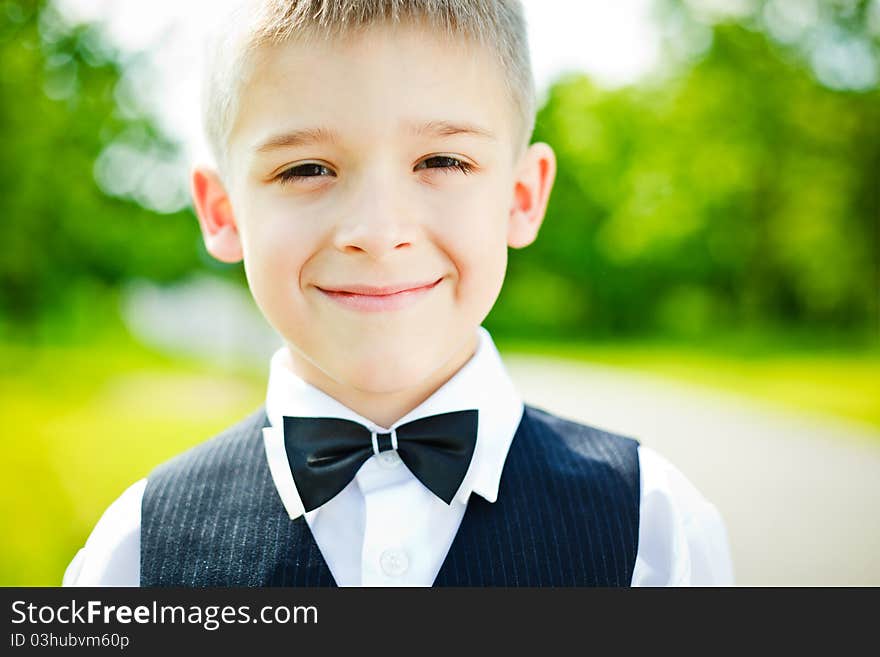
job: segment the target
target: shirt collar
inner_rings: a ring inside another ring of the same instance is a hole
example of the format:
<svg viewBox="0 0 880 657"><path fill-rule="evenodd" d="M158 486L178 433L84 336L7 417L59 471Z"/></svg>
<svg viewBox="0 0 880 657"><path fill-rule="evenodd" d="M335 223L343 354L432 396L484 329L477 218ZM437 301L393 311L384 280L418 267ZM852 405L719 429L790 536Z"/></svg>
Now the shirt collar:
<svg viewBox="0 0 880 657"><path fill-rule="evenodd" d="M477 441L469 469L456 495L457 502L466 503L471 492L475 492L491 503L496 501L501 474L510 444L522 417L523 403L508 374L490 334L480 325L478 345L474 355L442 386L423 402L388 428L379 427L327 394L303 380L284 365L285 347L280 348L271 356L266 402L266 410L271 426L264 428L264 444L273 480L290 518L303 515L303 508L288 465L283 440L283 416L334 417L355 421L372 430L385 432L402 424L427 416L451 411L475 408L479 411Z"/></svg>

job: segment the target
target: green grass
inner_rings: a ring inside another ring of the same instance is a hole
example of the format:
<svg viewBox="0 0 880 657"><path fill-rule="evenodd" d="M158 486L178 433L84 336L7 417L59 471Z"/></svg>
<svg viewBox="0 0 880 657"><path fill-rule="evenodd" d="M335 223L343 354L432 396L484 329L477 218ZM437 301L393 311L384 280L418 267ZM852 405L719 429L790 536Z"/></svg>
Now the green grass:
<svg viewBox="0 0 880 657"><path fill-rule="evenodd" d="M0 556L0 585L59 585L66 565L84 542L106 507L129 485L143 477L158 463L209 437L246 415L263 401L267 363L253 370L232 371L189 359L159 355L122 336L109 333L92 342L40 347L0 343L0 408L6 429L3 436L4 457L0 464L4 485ZM880 352L869 349L818 349L813 347L704 345L661 343L570 344L497 340L502 353L523 351L614 366L741 393L796 409L823 412L880 426Z"/></svg>
<svg viewBox="0 0 880 657"><path fill-rule="evenodd" d="M115 344L42 348L0 346L3 369L0 373L0 411L6 428L0 475L5 483L0 533L5 537L0 552L0 585L60 585L65 567L85 541L104 509L129 485L148 474L150 468L187 447L204 440L245 415L261 403L266 383L258 373L229 374L202 364L160 357L134 344L120 342Z"/></svg>

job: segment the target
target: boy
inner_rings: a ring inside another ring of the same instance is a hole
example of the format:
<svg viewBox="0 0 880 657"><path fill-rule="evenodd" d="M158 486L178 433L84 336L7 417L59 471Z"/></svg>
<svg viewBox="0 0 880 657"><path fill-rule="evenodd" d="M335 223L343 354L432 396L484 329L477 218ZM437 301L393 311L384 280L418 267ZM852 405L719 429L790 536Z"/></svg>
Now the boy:
<svg viewBox="0 0 880 657"><path fill-rule="evenodd" d="M207 89L206 126L219 168L197 167L191 176L195 208L208 252L224 262L242 261L255 302L285 342L272 358L265 406L229 430L156 468L111 505L65 573L64 585L214 586L647 585L733 584L725 529L717 512L671 464L636 441L566 420L522 403L482 322L501 291L508 247L523 248L537 237L555 175L555 155L546 143L529 144L536 109L520 3L503 0L267 0L249 5L213 59Z"/></svg>

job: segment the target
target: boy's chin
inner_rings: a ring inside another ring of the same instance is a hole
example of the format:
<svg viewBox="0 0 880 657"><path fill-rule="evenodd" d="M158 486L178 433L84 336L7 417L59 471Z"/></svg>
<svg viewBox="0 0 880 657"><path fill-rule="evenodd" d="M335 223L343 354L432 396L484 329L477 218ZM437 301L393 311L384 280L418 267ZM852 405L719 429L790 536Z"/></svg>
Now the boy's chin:
<svg viewBox="0 0 880 657"><path fill-rule="evenodd" d="M346 364L345 370L340 377L348 386L365 393L382 394L391 394L413 389L426 384L433 378L437 371L439 365L413 358L402 358L399 356L379 362L372 360L362 363L350 362Z"/></svg>
<svg viewBox="0 0 880 657"><path fill-rule="evenodd" d="M418 350L402 345L375 345L362 351L351 349L345 352L344 360L335 359L328 372L338 382L363 393L382 394L392 394L423 387L430 384L440 376L449 359L448 355L438 350Z"/></svg>

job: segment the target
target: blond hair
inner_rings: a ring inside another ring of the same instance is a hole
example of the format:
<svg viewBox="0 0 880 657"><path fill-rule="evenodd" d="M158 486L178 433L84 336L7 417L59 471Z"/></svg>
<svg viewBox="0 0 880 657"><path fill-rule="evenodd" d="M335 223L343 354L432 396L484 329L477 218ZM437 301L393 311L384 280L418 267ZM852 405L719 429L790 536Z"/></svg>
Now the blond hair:
<svg viewBox="0 0 880 657"><path fill-rule="evenodd" d="M519 153L528 145L534 128L536 100L524 17L520 0L245 0L221 17L209 35L202 99L202 117L208 144L221 172L227 171L227 145L237 113L241 90L246 82L256 53L262 46L283 43L294 38L306 40L314 37L340 38L376 23L398 23L419 24L448 37L465 39L489 48L497 57L518 125L515 138Z"/></svg>

